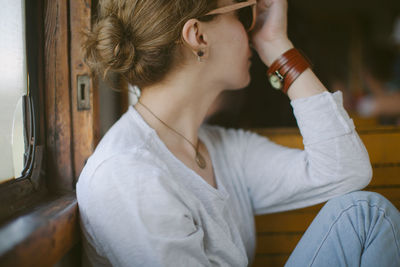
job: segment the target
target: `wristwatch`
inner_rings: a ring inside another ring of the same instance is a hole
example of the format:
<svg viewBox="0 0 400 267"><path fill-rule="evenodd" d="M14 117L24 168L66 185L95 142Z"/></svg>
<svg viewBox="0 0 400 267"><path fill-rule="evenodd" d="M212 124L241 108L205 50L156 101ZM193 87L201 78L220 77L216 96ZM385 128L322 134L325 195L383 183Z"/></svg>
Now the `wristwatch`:
<svg viewBox="0 0 400 267"><path fill-rule="evenodd" d="M282 89L284 80L284 77L280 74L278 70L277 70L269 76L269 81L273 88L278 90Z"/></svg>
<svg viewBox="0 0 400 267"><path fill-rule="evenodd" d="M269 68L267 72L268 78L271 85L274 89L281 90L286 94L291 84L308 68L312 66L307 59L296 49L292 48L281 55L281 57L274 61Z"/></svg>

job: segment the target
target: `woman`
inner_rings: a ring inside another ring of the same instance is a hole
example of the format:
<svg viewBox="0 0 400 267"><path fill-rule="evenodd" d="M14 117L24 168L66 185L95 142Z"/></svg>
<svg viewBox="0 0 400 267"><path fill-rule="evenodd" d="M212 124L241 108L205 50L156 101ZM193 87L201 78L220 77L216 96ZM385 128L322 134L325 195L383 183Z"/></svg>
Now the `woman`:
<svg viewBox="0 0 400 267"><path fill-rule="evenodd" d="M371 179L371 167L367 153L342 105L341 93L330 94L308 67L307 63L294 49L286 34L287 0L246 1L238 4L231 0L170 0L100 0L99 17L85 45L87 63L103 76L113 73L124 77L126 81L141 88L142 93L138 103L129 109L104 137L84 168L77 185L77 192L82 224L85 263L95 266L246 266L252 263L255 249L254 215L287 210L313 205L333 198L320 213L288 261L287 266L340 266L349 265L382 266L400 263L398 246L400 217L397 210L384 198L376 194L361 192L338 196L365 187ZM304 138L305 150L289 149L275 144L253 133L203 124L203 120L214 99L224 90L236 90L249 84L250 41L263 61L272 71L270 76L274 86L283 88L291 100L300 129ZM253 30L253 19L257 13L258 20Z"/></svg>

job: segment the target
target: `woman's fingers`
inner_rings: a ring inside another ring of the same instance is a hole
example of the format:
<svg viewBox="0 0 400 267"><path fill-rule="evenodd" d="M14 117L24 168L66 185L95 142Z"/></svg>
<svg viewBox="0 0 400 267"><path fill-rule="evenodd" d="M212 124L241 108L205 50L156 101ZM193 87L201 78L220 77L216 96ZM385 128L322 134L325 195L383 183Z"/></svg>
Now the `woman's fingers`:
<svg viewBox="0 0 400 267"><path fill-rule="evenodd" d="M262 0L258 2L257 9L257 19L256 26L253 32L253 36L257 36L257 39L261 39L267 41L275 39L282 36L286 36L287 15L286 0Z"/></svg>
<svg viewBox="0 0 400 267"><path fill-rule="evenodd" d="M253 45L258 53L266 64L270 61L270 58L274 58L276 53L281 53L280 49L287 49L293 45L288 41L287 32L287 0L259 0L257 4L257 17L258 15L256 26L251 35Z"/></svg>
<svg viewBox="0 0 400 267"><path fill-rule="evenodd" d="M260 12L267 10L272 4L273 2L273 0L261 0L257 1L257 11Z"/></svg>

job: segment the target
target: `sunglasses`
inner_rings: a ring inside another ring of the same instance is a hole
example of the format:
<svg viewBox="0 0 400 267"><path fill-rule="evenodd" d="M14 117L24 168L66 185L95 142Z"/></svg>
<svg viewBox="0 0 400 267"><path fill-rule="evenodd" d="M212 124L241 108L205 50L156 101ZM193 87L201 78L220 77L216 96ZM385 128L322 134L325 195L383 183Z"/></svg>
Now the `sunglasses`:
<svg viewBox="0 0 400 267"><path fill-rule="evenodd" d="M252 30L254 28L256 20L256 8L257 0L249 0L247 1L241 2L226 6L215 9L207 13L205 16L212 15L216 15L223 14L234 11L238 10L238 16L240 21L248 32Z"/></svg>

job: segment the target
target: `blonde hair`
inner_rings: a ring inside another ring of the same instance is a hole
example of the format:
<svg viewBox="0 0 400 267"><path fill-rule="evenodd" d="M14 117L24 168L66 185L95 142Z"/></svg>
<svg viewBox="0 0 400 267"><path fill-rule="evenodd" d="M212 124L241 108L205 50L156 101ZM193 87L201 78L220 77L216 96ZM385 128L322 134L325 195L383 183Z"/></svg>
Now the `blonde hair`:
<svg viewBox="0 0 400 267"><path fill-rule="evenodd" d="M218 5L216 0L99 0L98 13L91 31L86 33L83 48L85 61L92 71L105 78L110 74L120 75L126 81L140 87L144 87L162 80L171 68L176 50L177 42L181 37L181 31L186 21L192 18L199 18Z"/></svg>

